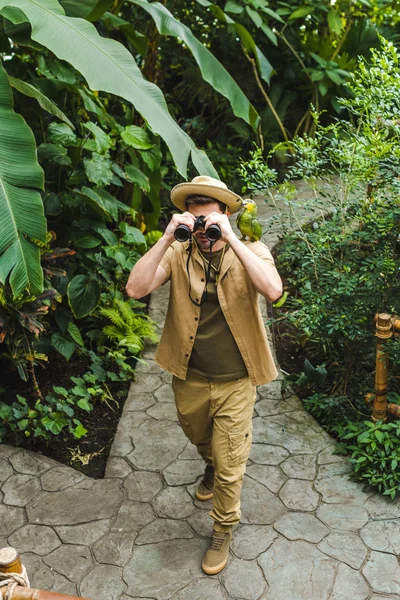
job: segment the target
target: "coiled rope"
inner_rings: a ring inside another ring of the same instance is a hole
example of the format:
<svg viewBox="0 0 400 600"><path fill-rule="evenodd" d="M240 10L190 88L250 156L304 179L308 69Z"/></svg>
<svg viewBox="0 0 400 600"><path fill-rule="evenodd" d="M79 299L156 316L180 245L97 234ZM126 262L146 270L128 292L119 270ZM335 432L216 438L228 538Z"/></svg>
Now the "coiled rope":
<svg viewBox="0 0 400 600"><path fill-rule="evenodd" d="M13 600L13 594L14 590L17 586L30 587L30 585L27 573L25 566L22 565L22 573L11 572L7 573L0 573L0 588L6 587L5 591L5 595L3 595L3 600Z"/></svg>

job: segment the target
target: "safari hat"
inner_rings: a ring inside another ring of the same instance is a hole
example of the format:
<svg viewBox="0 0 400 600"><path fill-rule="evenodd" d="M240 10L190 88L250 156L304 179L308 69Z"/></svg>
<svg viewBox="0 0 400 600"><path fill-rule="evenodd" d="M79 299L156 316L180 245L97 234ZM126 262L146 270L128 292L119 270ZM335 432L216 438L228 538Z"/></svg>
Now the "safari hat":
<svg viewBox="0 0 400 600"><path fill-rule="evenodd" d="M197 195L208 196L225 204L229 209L230 213L234 213L242 208L242 198L232 191L227 188L226 184L219 180L209 176L202 175L194 177L192 181L178 184L171 191L171 199L173 204L182 211L186 211L185 200L192 195Z"/></svg>

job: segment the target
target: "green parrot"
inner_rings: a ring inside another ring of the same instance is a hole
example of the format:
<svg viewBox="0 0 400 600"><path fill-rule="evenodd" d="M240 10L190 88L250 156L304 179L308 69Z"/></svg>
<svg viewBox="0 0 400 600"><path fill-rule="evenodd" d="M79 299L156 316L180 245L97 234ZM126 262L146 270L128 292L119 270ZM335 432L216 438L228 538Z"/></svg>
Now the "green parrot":
<svg viewBox="0 0 400 600"><path fill-rule="evenodd" d="M257 218L257 207L256 203L252 200L248 199L243 199L243 205L244 211L237 216L236 224L242 235L242 239L245 239L247 235L251 241L256 241L260 240L262 233L262 228L260 223Z"/></svg>

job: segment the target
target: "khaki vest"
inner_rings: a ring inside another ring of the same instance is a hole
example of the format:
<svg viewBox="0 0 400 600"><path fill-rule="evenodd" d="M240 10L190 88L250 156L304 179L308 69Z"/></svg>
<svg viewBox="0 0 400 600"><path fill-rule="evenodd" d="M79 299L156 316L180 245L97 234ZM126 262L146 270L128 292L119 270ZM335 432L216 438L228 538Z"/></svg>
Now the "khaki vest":
<svg viewBox="0 0 400 600"><path fill-rule="evenodd" d="M242 264L232 249L228 249L224 258L217 288L220 306L245 363L251 381L255 386L268 383L277 377L277 372L268 343L266 332L259 305L259 295ZM180 379L186 379L188 364L197 330L200 314L200 308L193 304L189 297L189 279L187 271L188 243L174 242L168 249L160 263L165 270L171 283L169 302L165 324L155 358L160 366ZM204 264L196 246L194 245L189 265L192 298L200 302L205 286L205 277ZM247 247L266 262L274 264L271 253L262 242L245 242Z"/></svg>

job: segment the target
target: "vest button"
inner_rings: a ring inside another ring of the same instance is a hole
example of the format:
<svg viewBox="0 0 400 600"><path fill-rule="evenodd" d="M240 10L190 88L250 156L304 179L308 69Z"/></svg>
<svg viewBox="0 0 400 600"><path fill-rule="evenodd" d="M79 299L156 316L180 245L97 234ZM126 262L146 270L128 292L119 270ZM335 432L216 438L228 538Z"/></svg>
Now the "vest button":
<svg viewBox="0 0 400 600"><path fill-rule="evenodd" d="M190 340L193 340L193 336L190 336Z"/></svg>
<svg viewBox="0 0 400 600"><path fill-rule="evenodd" d="M198 319L199 318L195 317L195 321L198 321Z"/></svg>
<svg viewBox="0 0 400 600"><path fill-rule="evenodd" d="M186 354L185 357L188 358L189 356L189 354Z"/></svg>

